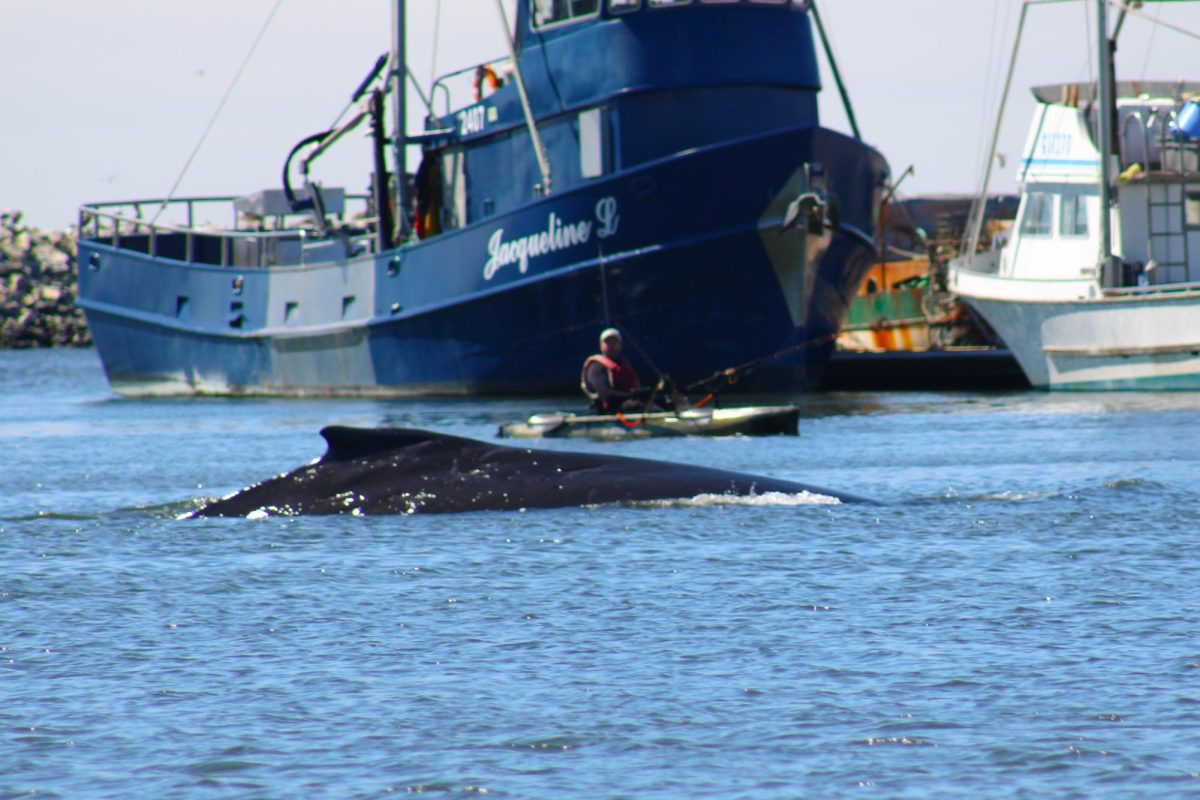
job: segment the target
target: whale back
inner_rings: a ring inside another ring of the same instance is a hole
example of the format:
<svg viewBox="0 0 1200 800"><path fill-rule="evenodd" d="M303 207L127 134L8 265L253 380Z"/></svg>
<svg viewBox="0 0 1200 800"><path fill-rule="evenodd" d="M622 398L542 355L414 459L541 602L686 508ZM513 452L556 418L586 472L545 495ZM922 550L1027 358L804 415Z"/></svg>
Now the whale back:
<svg viewBox="0 0 1200 800"><path fill-rule="evenodd" d="M701 494L818 493L849 500L860 499L794 482L712 468L600 453L551 451L501 445L416 429L389 428L369 429L330 425L321 431L328 448L318 461L250 487L200 509L195 516L243 516L253 513L284 514L405 514L577 506L607 503L694 497Z"/></svg>

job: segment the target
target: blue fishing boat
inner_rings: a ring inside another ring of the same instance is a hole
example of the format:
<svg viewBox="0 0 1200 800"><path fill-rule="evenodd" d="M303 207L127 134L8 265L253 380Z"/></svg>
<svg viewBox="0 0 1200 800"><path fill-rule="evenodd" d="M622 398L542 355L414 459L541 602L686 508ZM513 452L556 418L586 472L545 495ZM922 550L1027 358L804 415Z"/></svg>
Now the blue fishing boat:
<svg viewBox="0 0 1200 800"><path fill-rule="evenodd" d="M726 365L761 360L747 383L754 388L807 388L818 382L851 299L876 256L874 235L888 170L884 158L860 139L819 126L817 99L820 83L814 28L825 38L812 0L520 0L511 26L505 21L506 56L475 67L475 95L455 102L444 79L427 92L425 131L407 133L404 2L393 4L393 47L360 86L346 122L302 140L284 162L283 187L240 197L159 199L84 205L80 215L80 300L109 380L121 393L313 394L528 393L573 391L599 329L618 324L640 348L642 358L686 382ZM317 159L357 124L367 127L375 144L369 192L358 197L315 180ZM211 223L214 203L234 218L228 226ZM406 155L419 144L422 156L412 176Z"/></svg>

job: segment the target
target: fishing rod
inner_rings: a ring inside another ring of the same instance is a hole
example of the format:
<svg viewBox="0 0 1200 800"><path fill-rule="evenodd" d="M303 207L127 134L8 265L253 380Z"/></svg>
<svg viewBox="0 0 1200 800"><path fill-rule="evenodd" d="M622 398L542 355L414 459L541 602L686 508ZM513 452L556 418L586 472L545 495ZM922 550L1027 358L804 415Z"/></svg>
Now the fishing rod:
<svg viewBox="0 0 1200 800"><path fill-rule="evenodd" d="M684 387L684 393L701 389L710 395L701 404L707 401L719 391L738 382L742 378L784 356L807 348L834 340L837 333L809 339L735 366L720 370L705 378ZM719 385L722 381L725 385Z"/></svg>
<svg viewBox="0 0 1200 800"><path fill-rule="evenodd" d="M653 390L646 401L644 412L649 410L657 396L661 393L666 393L676 411L681 412L691 407L690 403L685 395L679 392L671 378L661 370L645 350L641 347L636 338L623 326L617 323L616 327L621 330L624 338L628 340L638 354L651 368L656 375L658 380Z"/></svg>
<svg viewBox="0 0 1200 800"><path fill-rule="evenodd" d="M712 400L718 392L736 383L745 377L786 355L835 340L836 333L811 338L768 354L716 372L679 390L669 376L662 372L630 332L618 323L617 326L639 355L651 368L658 378L658 382L646 403L645 409L649 409L659 392L667 391L676 410L682 411L703 406ZM707 396L695 404L690 403L686 394L697 390L704 390Z"/></svg>

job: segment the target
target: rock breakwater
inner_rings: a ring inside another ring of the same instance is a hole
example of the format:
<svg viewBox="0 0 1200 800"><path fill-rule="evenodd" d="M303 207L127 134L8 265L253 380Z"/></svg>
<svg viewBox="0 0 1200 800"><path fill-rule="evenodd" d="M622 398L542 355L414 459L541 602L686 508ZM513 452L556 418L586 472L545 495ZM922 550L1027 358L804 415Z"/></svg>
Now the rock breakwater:
<svg viewBox="0 0 1200 800"><path fill-rule="evenodd" d="M75 305L78 281L76 240L72 232L36 229L25 224L19 211L0 212L0 348L18 348L64 346L90 346L92 342L83 314Z"/></svg>

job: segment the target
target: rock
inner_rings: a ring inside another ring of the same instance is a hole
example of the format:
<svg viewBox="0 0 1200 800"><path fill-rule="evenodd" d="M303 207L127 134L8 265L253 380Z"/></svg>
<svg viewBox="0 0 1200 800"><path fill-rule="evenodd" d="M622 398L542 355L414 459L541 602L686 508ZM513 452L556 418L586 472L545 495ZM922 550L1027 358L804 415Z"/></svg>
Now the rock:
<svg viewBox="0 0 1200 800"><path fill-rule="evenodd" d="M42 271L48 272L61 273L69 272L71 257L66 253L56 247L50 242L40 242L31 250L35 259L41 266Z"/></svg>
<svg viewBox="0 0 1200 800"><path fill-rule="evenodd" d="M75 305L78 277L75 235L70 231L44 231L24 225L21 211L0 211L0 348L62 346L89 347L92 343L83 314Z"/></svg>

